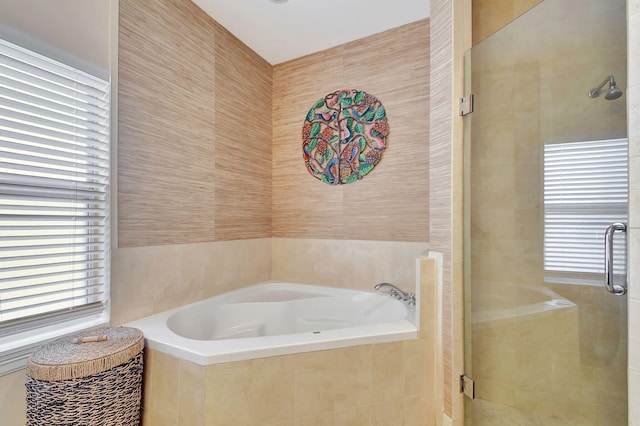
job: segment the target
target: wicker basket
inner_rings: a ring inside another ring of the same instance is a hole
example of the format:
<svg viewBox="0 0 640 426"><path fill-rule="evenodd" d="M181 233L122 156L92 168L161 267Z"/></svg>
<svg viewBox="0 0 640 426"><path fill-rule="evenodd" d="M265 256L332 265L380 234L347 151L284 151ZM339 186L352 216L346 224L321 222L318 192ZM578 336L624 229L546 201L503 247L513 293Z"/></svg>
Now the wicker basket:
<svg viewBox="0 0 640 426"><path fill-rule="evenodd" d="M140 408L143 364L142 353L144 342L142 332L136 328L118 327L88 331L56 340L41 347L32 354L27 365L27 426L59 426L66 425L109 426L122 425L131 426L140 424Z"/></svg>

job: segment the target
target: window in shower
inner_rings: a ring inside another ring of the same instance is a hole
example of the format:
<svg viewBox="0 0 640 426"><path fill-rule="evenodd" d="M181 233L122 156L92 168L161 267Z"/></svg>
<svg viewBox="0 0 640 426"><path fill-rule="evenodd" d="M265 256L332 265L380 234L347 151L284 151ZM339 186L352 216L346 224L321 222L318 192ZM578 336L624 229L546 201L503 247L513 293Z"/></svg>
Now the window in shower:
<svg viewBox="0 0 640 426"><path fill-rule="evenodd" d="M604 231L612 222L626 222L628 198L628 139L608 140L545 144L544 149L544 259L545 281L578 281L583 282L600 281L604 268ZM614 270L622 271L626 270L625 238L616 238L614 245Z"/></svg>

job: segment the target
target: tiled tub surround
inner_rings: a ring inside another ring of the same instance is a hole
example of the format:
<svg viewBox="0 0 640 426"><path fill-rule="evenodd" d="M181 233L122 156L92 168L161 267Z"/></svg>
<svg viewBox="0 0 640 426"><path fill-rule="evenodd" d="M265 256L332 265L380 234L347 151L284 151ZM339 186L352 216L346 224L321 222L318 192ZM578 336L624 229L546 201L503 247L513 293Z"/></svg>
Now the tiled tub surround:
<svg viewBox="0 0 640 426"><path fill-rule="evenodd" d="M147 350L144 395L144 425L225 425L260 426L274 425L287 426L320 425L405 425L426 426L435 424L433 401L435 326L436 271L434 259L420 259L420 276L422 300L419 338L414 340L367 345L205 366L201 366L152 350Z"/></svg>
<svg viewBox="0 0 640 426"><path fill-rule="evenodd" d="M371 291L374 285L380 282L390 282L406 291L415 292L416 275L415 258L429 250L429 244L424 242L383 241L297 238L274 238L272 240L272 264L271 279L309 284L323 283L335 287Z"/></svg>
<svg viewBox="0 0 640 426"><path fill-rule="evenodd" d="M278 238L265 238L217 242L114 249L112 257L112 324L119 325L170 309L267 280L277 280L313 284L323 283L335 287L371 291L374 285L380 282L390 282L409 292L415 292L416 275L415 258L428 250L428 243L384 241Z"/></svg>
<svg viewBox="0 0 640 426"><path fill-rule="evenodd" d="M112 260L112 282L111 286L112 324L119 325L160 312L263 281L270 279L271 269L271 238L202 243L113 249Z"/></svg>

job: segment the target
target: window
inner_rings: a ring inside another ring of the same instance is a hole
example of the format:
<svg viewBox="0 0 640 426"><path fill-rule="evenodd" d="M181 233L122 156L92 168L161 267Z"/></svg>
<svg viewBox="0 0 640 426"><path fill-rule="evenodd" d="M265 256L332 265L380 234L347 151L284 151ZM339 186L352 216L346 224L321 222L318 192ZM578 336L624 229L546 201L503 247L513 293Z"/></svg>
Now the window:
<svg viewBox="0 0 640 426"><path fill-rule="evenodd" d="M48 328L66 332L107 321L107 303L109 252L110 83L7 42L0 41L0 355L43 341L37 334Z"/></svg>
<svg viewBox="0 0 640 426"><path fill-rule="evenodd" d="M544 146L544 266L546 278L554 280L579 277L600 282L604 267L604 231L612 222L627 222L628 190L628 161L627 157L628 143L626 139L596 141L549 144ZM626 271L625 239L617 235L614 244L614 271Z"/></svg>

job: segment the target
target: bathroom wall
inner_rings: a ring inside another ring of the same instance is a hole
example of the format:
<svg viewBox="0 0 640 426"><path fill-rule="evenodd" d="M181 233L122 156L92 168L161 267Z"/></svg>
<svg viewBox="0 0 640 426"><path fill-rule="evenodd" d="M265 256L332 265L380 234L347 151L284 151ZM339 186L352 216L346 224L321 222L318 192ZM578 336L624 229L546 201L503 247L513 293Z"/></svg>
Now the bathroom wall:
<svg viewBox="0 0 640 426"><path fill-rule="evenodd" d="M22 0L18 2L3 2L0 17L0 34L8 40L42 54L85 70L82 65L109 71L111 61L111 52L110 37L112 21L111 8L115 0L104 0L89 2L82 0L58 0L54 2L43 0ZM42 42L61 50L52 51L43 46Z"/></svg>
<svg viewBox="0 0 640 426"><path fill-rule="evenodd" d="M271 66L209 17L191 1L154 0L145 3L123 0L120 4L118 163L118 247L135 247L271 237Z"/></svg>
<svg viewBox="0 0 640 426"><path fill-rule="evenodd" d="M273 237L427 242L429 235L428 173L429 166L429 20L423 20L275 66L273 76ZM376 96L385 105L390 127L388 145L381 162L363 180L347 185L330 186L312 177L307 171L302 158L301 127L309 109L319 98L342 88L363 90Z"/></svg>
<svg viewBox="0 0 640 426"><path fill-rule="evenodd" d="M626 300L607 295L600 287L575 284L545 283L543 275L543 180L542 147L546 143L626 137L625 98L612 102L587 98L586 91L613 73L623 89L627 86L625 33L625 1L548 1L538 6L516 22L474 47L472 54L473 92L477 94L476 111L471 117L472 129L470 184L471 238L471 283L474 318L499 308L504 294L516 294L522 305L534 303L536 294L526 289L545 286L574 303L573 307L511 321L473 322L473 377L478 381L478 398L559 418L590 422L626 423ZM526 362L537 367L524 371L519 366ZM474 401L474 419L480 421L480 414ZM544 32L538 31L541 23L545 24Z"/></svg>
<svg viewBox="0 0 640 426"><path fill-rule="evenodd" d="M464 52L471 47L471 0L431 0L431 30L430 39L432 47L430 61L431 72L430 145L430 168L429 172L430 198L430 250L440 253L442 280L437 303L439 307L438 328L436 393L439 425L461 425L464 420L463 396L460 392L459 378L463 371L464 356L463 311L463 234L462 230L463 156L462 119L459 115L459 99L464 93L464 68L463 64Z"/></svg>
<svg viewBox="0 0 640 426"><path fill-rule="evenodd" d="M627 5L628 27L628 82L627 93L630 180L629 227L628 235L629 263L628 277L629 283L629 333L628 338L629 344L628 361L629 371L628 375L629 397L629 425L640 426L640 341L638 337L640 333L640 199L640 0L628 0Z"/></svg>
<svg viewBox="0 0 640 426"><path fill-rule="evenodd" d="M412 291L415 287L415 272L411 265L415 258L428 249L429 229L429 187L428 182L429 160L429 20L423 20L275 66L273 74L273 255L272 278L369 290L378 282L388 281ZM317 100L334 91L342 88L363 90L378 97L386 109L390 127L389 143L381 162L362 180L348 185L330 186L312 177L307 171L302 158L301 133L306 112Z"/></svg>
<svg viewBox="0 0 640 426"><path fill-rule="evenodd" d="M271 129L272 67L190 1L155 0L143 3L131 0L120 0L118 161L117 166L117 247L112 252L112 324L119 324L209 296L269 279L271 268Z"/></svg>
<svg viewBox="0 0 640 426"><path fill-rule="evenodd" d="M301 272L283 260L287 253L318 253L319 248L341 245L343 250L324 258L311 254L300 259L316 258L332 268L312 267L313 274L300 275L300 281L319 281L369 289L376 281L391 281L411 289L415 282L414 258L429 247L429 20L423 21L282 65L280 79L272 87L287 96L273 100L274 137L279 163L274 166L273 240L272 235L271 67L188 1L154 1L143 6L132 0L120 0L119 77L118 146L116 207L117 223L112 252L112 324L116 325L207 296L274 277L285 280ZM304 170L300 188L293 179L287 182L285 171L292 145L295 158L300 158L299 134L304 113L316 99L340 87L359 87L376 95L385 103L392 128L389 148L377 169L362 182L336 189L315 181ZM0 378L3 419L21 419L24 414L22 391L23 372ZM310 68L296 70L306 61L324 71L323 85L307 90L298 85L294 96L283 86L287 78L314 81ZM312 206L327 206L329 216L313 215L308 223L300 221L299 204L312 213ZM356 268L343 264L350 274L340 274L334 265L355 253ZM413 343L386 346L379 350L392 357ZM309 197L306 191L319 183L326 198ZM322 218L340 215L336 226ZM296 107L290 116L277 115L286 108ZM323 57L332 67L318 67ZM412 386L425 386L425 379ZM272 263L272 251L279 255Z"/></svg>

